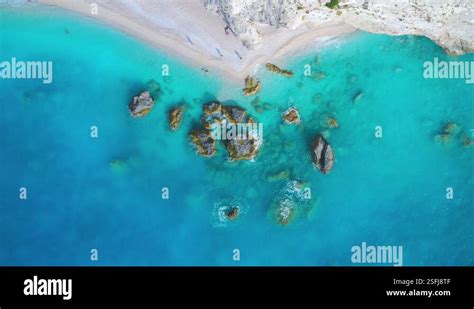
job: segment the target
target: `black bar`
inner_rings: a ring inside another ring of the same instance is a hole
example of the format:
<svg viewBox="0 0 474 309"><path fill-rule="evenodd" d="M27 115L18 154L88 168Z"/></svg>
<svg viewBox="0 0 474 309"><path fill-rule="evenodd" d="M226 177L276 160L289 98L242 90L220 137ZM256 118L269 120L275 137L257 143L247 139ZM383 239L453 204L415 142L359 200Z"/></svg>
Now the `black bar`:
<svg viewBox="0 0 474 309"><path fill-rule="evenodd" d="M235 304L254 303L272 303L285 304L306 303L345 304L407 304L430 305L464 304L468 308L472 308L473 300L474 274L473 267L10 267L0 267L0 308L8 309L10 304L102 304L117 303L121 304L178 303L190 304L203 303ZM33 279L34 275L41 279L72 279L72 299L64 300L62 296L24 296L25 279ZM387 296L387 290L414 290L449 291L450 296ZM424 284L407 286L394 283L394 279L403 280L425 279Z"/></svg>

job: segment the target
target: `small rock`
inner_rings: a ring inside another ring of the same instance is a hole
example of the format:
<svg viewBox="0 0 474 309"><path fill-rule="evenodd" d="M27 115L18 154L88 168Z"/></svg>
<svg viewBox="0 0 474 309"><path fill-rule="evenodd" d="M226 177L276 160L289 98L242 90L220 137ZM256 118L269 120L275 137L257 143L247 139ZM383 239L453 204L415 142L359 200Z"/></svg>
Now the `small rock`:
<svg viewBox="0 0 474 309"><path fill-rule="evenodd" d="M289 109L285 111L282 115L282 117L285 123L288 124L299 124L300 122L300 116L298 110L295 108L289 108Z"/></svg>
<svg viewBox="0 0 474 309"><path fill-rule="evenodd" d="M339 126L339 124L335 118L329 116L325 116L324 121L324 126L330 128L338 128Z"/></svg>
<svg viewBox="0 0 474 309"><path fill-rule="evenodd" d="M268 63L265 65L268 71L275 73L280 74L287 77L291 77L293 76L293 72L289 71L290 70L285 70L281 69L277 66L273 64L269 63Z"/></svg>
<svg viewBox="0 0 474 309"><path fill-rule="evenodd" d="M233 220L237 218L239 214L239 208L237 207L231 207L227 209L225 213L226 216L229 220Z"/></svg>
<svg viewBox="0 0 474 309"><path fill-rule="evenodd" d="M260 89L260 82L253 77L249 76L248 75L245 79L245 86L243 90L243 95L248 96L255 95Z"/></svg>
<svg viewBox="0 0 474 309"><path fill-rule="evenodd" d="M170 129L173 131L177 130L181 123L184 112L184 105L179 106L174 108L171 108L169 112L169 119Z"/></svg>
<svg viewBox="0 0 474 309"><path fill-rule="evenodd" d="M129 110L132 117L138 118L146 116L151 110L154 106L154 101L152 97L151 96L149 91L145 91L134 97L132 103L129 104Z"/></svg>

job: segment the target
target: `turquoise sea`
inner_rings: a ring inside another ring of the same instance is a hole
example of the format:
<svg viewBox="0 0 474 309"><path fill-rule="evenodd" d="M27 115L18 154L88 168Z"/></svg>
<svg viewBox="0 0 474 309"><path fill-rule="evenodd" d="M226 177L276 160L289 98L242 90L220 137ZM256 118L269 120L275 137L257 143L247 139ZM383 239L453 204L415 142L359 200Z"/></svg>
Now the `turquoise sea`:
<svg viewBox="0 0 474 309"><path fill-rule="evenodd" d="M451 58L427 38L412 36L393 37L359 32L298 55L288 57L277 64L294 72L292 79L276 75L261 68L256 75L263 85L258 97L242 97L241 86L227 82L211 69L208 73L95 21L56 9L21 7L0 7L0 60L53 61L53 82L46 86L39 80L0 80L0 252L0 265L355 265L351 263L351 247L365 242L370 245L403 246L403 265L474 265L474 147L461 147L460 136L474 137L474 86L459 79L423 79L423 63L432 59L474 61L474 54ZM263 127L264 144L255 162L228 162L225 149L220 146L214 158L198 157L186 136L199 121L203 104L211 100L243 106ZM299 209L294 221L284 227L275 223L271 203L294 180L300 180L311 189L311 203ZM145 89L150 79L159 82L162 94L151 113L143 119L131 119L127 107L133 96ZM309 146L318 132L324 135L335 151L336 161L331 173L324 175L312 167ZM186 107L183 123L176 133L168 129L168 109L184 102ZM235 222L219 222L217 208L227 203L237 203L242 211ZM455 122L462 131L448 144L441 144L434 139L447 122ZM298 108L303 121L299 126L283 125L280 113L291 106ZM267 175L289 171L288 179L269 182ZM324 128L327 115L338 120L339 129ZM99 138L90 138L90 126L98 126ZM170 76L161 76L163 63L170 67ZM162 187L169 187L169 199L162 199ZM91 249L98 249L98 261L91 261ZM27 200L18 198L22 187L27 188ZM382 127L382 138L375 138L375 126ZM447 187L453 188L453 199L446 199ZM312 76L304 76L305 65L310 65ZM240 250L240 260L234 261L235 249ZM364 94L356 104L352 100L360 93Z"/></svg>

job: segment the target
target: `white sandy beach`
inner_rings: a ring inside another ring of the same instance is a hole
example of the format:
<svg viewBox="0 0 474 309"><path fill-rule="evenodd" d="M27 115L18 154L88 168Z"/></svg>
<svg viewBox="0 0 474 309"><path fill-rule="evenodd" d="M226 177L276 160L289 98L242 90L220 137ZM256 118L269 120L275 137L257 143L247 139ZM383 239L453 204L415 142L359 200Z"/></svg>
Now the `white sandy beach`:
<svg viewBox="0 0 474 309"><path fill-rule="evenodd" d="M283 57L293 52L300 52L305 47L324 40L355 31L355 28L343 22L336 22L326 23L314 28L310 28L304 24L292 30L285 28L278 29L264 25L259 26L259 31L262 36L261 44L250 49L246 48L241 42L231 31L225 32L226 25L223 19L207 10L199 0L163 0L157 1L137 0L133 1L123 0L38 0L42 4L58 6L101 21L149 43L153 46L170 54L180 56L187 63L224 74L228 77L243 82L244 77L252 72L258 65L270 62L277 64L283 63ZM92 13L92 3L97 3L97 14Z"/></svg>

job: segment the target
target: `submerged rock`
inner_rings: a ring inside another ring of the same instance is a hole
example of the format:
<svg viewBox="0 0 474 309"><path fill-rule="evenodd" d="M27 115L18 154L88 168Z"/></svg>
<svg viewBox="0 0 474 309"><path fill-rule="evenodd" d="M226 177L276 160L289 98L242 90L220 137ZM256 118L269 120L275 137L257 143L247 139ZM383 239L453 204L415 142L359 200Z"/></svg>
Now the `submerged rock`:
<svg viewBox="0 0 474 309"><path fill-rule="evenodd" d="M260 83L256 78L249 76L248 75L245 79L245 86L243 90L243 95L248 96L255 95L260 89Z"/></svg>
<svg viewBox="0 0 474 309"><path fill-rule="evenodd" d="M235 124L244 122L246 115L246 110L238 106L224 106L222 109L223 115L224 117L227 121Z"/></svg>
<svg viewBox="0 0 474 309"><path fill-rule="evenodd" d="M330 145L320 134L313 141L311 148L311 152L313 160L314 165L324 174L325 174L331 171L334 165L334 154Z"/></svg>
<svg viewBox="0 0 474 309"><path fill-rule="evenodd" d="M129 105L129 110L132 117L138 118L146 116L151 110L154 106L154 101L152 97L151 96L149 91L145 91L134 97L133 100Z"/></svg>
<svg viewBox="0 0 474 309"><path fill-rule="evenodd" d="M355 104L361 101L363 97L363 93L362 91L358 91L354 96L353 99L353 103Z"/></svg>
<svg viewBox="0 0 474 309"><path fill-rule="evenodd" d="M435 137L435 141L442 144L449 144L452 140L452 138L456 136L461 130L459 126L455 123L453 122L449 122L445 124L443 128L442 133L436 135Z"/></svg>
<svg viewBox="0 0 474 309"><path fill-rule="evenodd" d="M295 206L293 201L289 198L284 198L280 200L279 199L276 209L276 220L278 224L283 225L287 225L292 221L295 216Z"/></svg>
<svg viewBox="0 0 474 309"><path fill-rule="evenodd" d="M257 138L250 138L248 139L233 139L226 141L225 145L229 155L229 159L232 161L247 160L253 160L258 153L261 143L261 141Z"/></svg>
<svg viewBox="0 0 474 309"><path fill-rule="evenodd" d="M206 157L210 157L214 155L216 151L216 145L215 141L212 137L210 131L205 129L195 129L190 132L189 137L192 142L196 148L197 153L201 155Z"/></svg>
<svg viewBox="0 0 474 309"><path fill-rule="evenodd" d="M288 179L290 176L290 171L288 170L284 170L274 173L268 173L266 177L266 179L268 182L272 182L284 180Z"/></svg>
<svg viewBox="0 0 474 309"><path fill-rule="evenodd" d="M159 84L159 83L154 80L151 80L147 82L147 89L149 92L151 96L155 100L162 94L160 85Z"/></svg>
<svg viewBox="0 0 474 309"><path fill-rule="evenodd" d="M270 207L270 213L276 223L286 226L293 222L298 217L309 212L312 207L311 197L307 190L302 182L295 180L291 180L286 182L284 186L275 196Z"/></svg>
<svg viewBox="0 0 474 309"><path fill-rule="evenodd" d="M295 108L289 108L289 109L285 111L282 115L282 117L285 123L288 124L299 124L300 122L300 116L298 110Z"/></svg>
<svg viewBox="0 0 474 309"><path fill-rule="evenodd" d="M292 77L294 73L288 70L281 69L277 66L271 63L268 63L265 65L268 71L275 73L280 74L287 77Z"/></svg>
<svg viewBox="0 0 474 309"><path fill-rule="evenodd" d="M182 106L175 107L170 109L169 114L169 121L170 129L173 131L177 130L181 123L185 108L184 105L180 105Z"/></svg>
<svg viewBox="0 0 474 309"><path fill-rule="evenodd" d="M126 172L124 171L128 170L128 165L126 161L118 159L114 159L109 162L109 167L112 171L121 173L122 172Z"/></svg>
<svg viewBox="0 0 474 309"><path fill-rule="evenodd" d="M338 121L334 118L329 116L325 116L323 125L324 127L333 128L338 128L339 126L339 125Z"/></svg>
<svg viewBox="0 0 474 309"><path fill-rule="evenodd" d="M453 122L448 122L444 127L443 129L444 133L454 135L458 134L460 131L460 126Z"/></svg>
<svg viewBox="0 0 474 309"><path fill-rule="evenodd" d="M461 140L463 147L472 147L474 144L474 140L470 137L466 135L464 135L461 139Z"/></svg>

